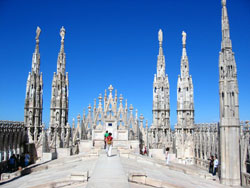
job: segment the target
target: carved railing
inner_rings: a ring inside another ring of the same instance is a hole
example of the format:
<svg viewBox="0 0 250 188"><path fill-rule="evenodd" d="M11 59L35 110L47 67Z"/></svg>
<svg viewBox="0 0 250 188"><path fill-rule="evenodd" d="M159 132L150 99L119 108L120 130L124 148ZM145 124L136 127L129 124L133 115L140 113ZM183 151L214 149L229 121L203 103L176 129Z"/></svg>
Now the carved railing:
<svg viewBox="0 0 250 188"><path fill-rule="evenodd" d="M195 157L194 160L195 165L196 165L203 169L208 170L209 168L209 160L202 159Z"/></svg>

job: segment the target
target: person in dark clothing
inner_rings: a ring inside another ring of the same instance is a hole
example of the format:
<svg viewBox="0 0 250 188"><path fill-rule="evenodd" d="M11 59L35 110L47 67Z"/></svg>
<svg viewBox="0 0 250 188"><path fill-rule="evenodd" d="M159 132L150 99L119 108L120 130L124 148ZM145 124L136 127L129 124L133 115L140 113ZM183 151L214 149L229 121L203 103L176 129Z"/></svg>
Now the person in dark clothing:
<svg viewBox="0 0 250 188"><path fill-rule="evenodd" d="M209 173L213 173L214 161L214 156L212 155L209 160Z"/></svg>
<svg viewBox="0 0 250 188"><path fill-rule="evenodd" d="M21 165L20 156L21 155L17 154L16 161L16 168L19 169L20 169Z"/></svg>
<svg viewBox="0 0 250 188"><path fill-rule="evenodd" d="M20 160L20 164L23 169L25 166L25 155L23 154L21 154Z"/></svg>
<svg viewBox="0 0 250 188"><path fill-rule="evenodd" d="M9 165L10 169L9 168L10 172L13 172L15 169L16 159L14 158L16 158L14 154L10 157L9 161Z"/></svg>

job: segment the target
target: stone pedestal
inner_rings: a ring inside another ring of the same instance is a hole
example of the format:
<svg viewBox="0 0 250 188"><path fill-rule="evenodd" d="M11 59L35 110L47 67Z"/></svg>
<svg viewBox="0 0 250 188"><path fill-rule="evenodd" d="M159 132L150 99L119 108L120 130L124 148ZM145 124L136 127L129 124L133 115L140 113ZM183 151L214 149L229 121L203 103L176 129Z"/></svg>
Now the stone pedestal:
<svg viewBox="0 0 250 188"><path fill-rule="evenodd" d="M56 159L57 158L57 154L54 152L50 153L42 153L42 161L44 162Z"/></svg>
<svg viewBox="0 0 250 188"><path fill-rule="evenodd" d="M149 149L149 156L156 159L165 160L165 154L163 149Z"/></svg>
<svg viewBox="0 0 250 188"><path fill-rule="evenodd" d="M91 140L81 140L79 146L79 151L80 153L87 152L91 150L92 147L93 149L93 141Z"/></svg>
<svg viewBox="0 0 250 188"><path fill-rule="evenodd" d="M71 148L57 148L56 151L57 155L57 159L65 157L71 156L72 154Z"/></svg>

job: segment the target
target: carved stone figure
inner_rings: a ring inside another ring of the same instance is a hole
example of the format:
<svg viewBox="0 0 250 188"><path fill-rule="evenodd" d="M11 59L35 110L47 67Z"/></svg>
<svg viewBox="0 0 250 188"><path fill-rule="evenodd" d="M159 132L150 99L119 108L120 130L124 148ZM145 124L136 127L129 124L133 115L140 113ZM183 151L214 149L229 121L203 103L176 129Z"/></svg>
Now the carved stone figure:
<svg viewBox="0 0 250 188"><path fill-rule="evenodd" d="M186 34L183 30L182 35L182 42L184 48L186 45Z"/></svg>
<svg viewBox="0 0 250 188"><path fill-rule="evenodd" d="M36 38L35 39L39 41L39 39L41 31L40 27L38 26L36 30Z"/></svg>
<svg viewBox="0 0 250 188"><path fill-rule="evenodd" d="M61 41L64 42L65 34L65 30L63 26L60 31Z"/></svg>
<svg viewBox="0 0 250 188"><path fill-rule="evenodd" d="M158 38L159 42L162 42L163 40L163 34L161 28L158 33Z"/></svg>

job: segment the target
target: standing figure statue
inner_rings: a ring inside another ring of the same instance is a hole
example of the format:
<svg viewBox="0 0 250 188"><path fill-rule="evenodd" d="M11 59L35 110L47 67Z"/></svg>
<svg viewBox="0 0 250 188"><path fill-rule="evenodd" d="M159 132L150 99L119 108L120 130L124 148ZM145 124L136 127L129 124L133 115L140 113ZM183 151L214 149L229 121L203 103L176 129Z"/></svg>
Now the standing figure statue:
<svg viewBox="0 0 250 188"><path fill-rule="evenodd" d="M64 42L65 34L65 29L62 25L61 31L60 29L61 42Z"/></svg>
<svg viewBox="0 0 250 188"><path fill-rule="evenodd" d="M40 27L38 26L36 30L36 38L35 38L38 43L39 41L39 39L41 31Z"/></svg>
<svg viewBox="0 0 250 188"><path fill-rule="evenodd" d="M182 35L182 40L183 46L185 49L186 45L186 34L183 30Z"/></svg>
<svg viewBox="0 0 250 188"><path fill-rule="evenodd" d="M163 34L161 28L158 33L158 39L161 44L163 40Z"/></svg>

